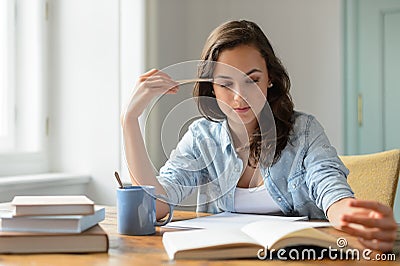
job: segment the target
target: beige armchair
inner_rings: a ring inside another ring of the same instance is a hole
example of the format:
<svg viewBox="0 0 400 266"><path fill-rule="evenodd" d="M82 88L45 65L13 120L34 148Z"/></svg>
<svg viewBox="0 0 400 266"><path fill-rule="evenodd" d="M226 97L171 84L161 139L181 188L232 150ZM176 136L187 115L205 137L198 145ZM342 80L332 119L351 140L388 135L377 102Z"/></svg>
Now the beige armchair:
<svg viewBox="0 0 400 266"><path fill-rule="evenodd" d="M340 158L350 171L348 178L348 182L355 193L355 197L359 199L374 200L380 202L393 208L399 175L400 161L400 150L396 149L372 154L347 156L340 156Z"/></svg>

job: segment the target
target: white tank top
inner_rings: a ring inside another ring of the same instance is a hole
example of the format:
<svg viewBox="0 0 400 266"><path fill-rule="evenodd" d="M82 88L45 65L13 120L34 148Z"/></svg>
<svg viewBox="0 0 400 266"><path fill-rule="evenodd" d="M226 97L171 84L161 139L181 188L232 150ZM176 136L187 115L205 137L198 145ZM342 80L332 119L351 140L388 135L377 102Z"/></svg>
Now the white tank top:
<svg viewBox="0 0 400 266"><path fill-rule="evenodd" d="M274 213L281 212L279 207L272 198L270 194L264 185L252 188L242 188L236 187L235 191L234 200L234 207L236 212L245 213L255 213L259 214Z"/></svg>

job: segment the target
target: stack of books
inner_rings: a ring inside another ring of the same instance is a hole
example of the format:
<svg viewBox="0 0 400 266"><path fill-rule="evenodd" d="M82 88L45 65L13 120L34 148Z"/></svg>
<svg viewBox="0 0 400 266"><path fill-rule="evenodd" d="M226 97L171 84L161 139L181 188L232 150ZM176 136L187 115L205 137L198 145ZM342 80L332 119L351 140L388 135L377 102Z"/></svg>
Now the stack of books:
<svg viewBox="0 0 400 266"><path fill-rule="evenodd" d="M94 205L93 201L85 196L15 196L11 204L12 207L9 213L3 213L1 217L0 246L0 253L76 253L107 252L108 248L108 237L105 231L97 224L105 219L105 209Z"/></svg>

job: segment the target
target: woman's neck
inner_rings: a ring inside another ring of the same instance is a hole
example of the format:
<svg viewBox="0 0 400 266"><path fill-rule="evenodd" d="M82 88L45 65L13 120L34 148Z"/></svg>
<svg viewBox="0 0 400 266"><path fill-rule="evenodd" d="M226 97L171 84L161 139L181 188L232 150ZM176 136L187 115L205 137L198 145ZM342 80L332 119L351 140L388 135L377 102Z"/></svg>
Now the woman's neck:
<svg viewBox="0 0 400 266"><path fill-rule="evenodd" d="M257 122L255 123L244 124L240 123L236 123L229 120L228 119L228 124L230 129L234 144L235 148L241 148L245 147L249 145L249 139L252 134L253 134L257 127Z"/></svg>

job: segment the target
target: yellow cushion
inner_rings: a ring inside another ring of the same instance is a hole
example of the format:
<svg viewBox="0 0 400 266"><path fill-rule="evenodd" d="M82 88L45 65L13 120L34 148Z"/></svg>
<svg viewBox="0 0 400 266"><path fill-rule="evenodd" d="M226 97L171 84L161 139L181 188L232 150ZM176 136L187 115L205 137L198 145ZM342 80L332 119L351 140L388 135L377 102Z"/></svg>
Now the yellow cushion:
<svg viewBox="0 0 400 266"><path fill-rule="evenodd" d="M359 199L372 200L380 202L393 208L399 174L400 162L400 149L371 154L347 156L339 156L345 165L350 171L348 178L348 183L355 193L355 197Z"/></svg>

